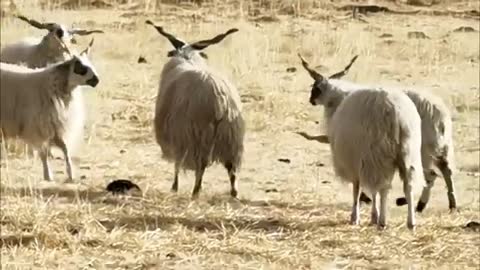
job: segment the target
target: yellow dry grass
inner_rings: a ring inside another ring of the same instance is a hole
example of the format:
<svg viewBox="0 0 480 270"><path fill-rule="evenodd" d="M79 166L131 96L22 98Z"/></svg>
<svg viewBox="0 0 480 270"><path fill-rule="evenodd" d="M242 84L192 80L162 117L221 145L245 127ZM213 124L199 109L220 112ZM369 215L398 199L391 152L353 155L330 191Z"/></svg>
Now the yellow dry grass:
<svg viewBox="0 0 480 270"><path fill-rule="evenodd" d="M334 9L330 3L286 1L214 1L201 6L160 4L155 1L127 1L116 9L41 10L27 1L15 1L17 9L29 17L104 29L107 34L97 35L91 58L100 73L100 84L94 89L86 90L89 117L85 142L75 159L77 183L66 185L63 160L53 161L57 181L50 183L41 180L41 165L38 159L22 153L4 152L1 162L1 269L378 269L479 269L480 233L462 228L469 220L479 220L479 33L451 33L458 26L471 26L478 30L478 21L447 16L375 14L357 21ZM458 170L456 182L460 213L448 213L446 190L442 179L438 179L430 203L424 213L417 215L418 229L413 233L406 228L406 209L395 206L394 199L402 194L398 178L391 193L388 226L384 232L368 226L369 207L362 207L361 226L348 225L351 200L350 187L339 184L333 173L328 146L306 141L294 132L320 133L321 109L308 103L311 80L299 65L298 50L320 71L329 74L339 70L356 54L361 55L346 79L358 82L426 88L443 97L454 112L456 158ZM226 73L238 86L242 96L248 128L244 166L240 173L238 201L229 198L227 175L219 165L207 170L201 195L198 201L189 200L194 181L192 173L181 175L179 194L169 193L174 166L162 160L160 149L155 143L151 124L159 75L171 45L143 21L151 19L187 41L210 37L231 27L241 29L221 44L207 49L211 64ZM6 16L1 23L1 46L29 35L41 36L42 32ZM115 197L104 192L105 185L116 178L130 178L144 190L143 197ZM431 39L408 39L408 31L422 31ZM451 4L478 10L478 1ZM149 63L137 64L138 56L144 56ZM88 43L89 38L81 38L81 49ZM285 72L288 67L297 67L296 73ZM289 158L291 163L278 162L278 158ZM391 38L381 38L381 34L392 34Z"/></svg>

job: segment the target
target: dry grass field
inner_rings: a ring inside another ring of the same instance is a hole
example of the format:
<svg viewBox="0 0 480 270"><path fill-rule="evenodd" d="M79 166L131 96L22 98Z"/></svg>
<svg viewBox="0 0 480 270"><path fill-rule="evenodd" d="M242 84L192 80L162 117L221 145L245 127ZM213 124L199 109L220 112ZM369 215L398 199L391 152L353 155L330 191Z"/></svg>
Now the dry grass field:
<svg viewBox="0 0 480 270"><path fill-rule="evenodd" d="M110 6L102 6L103 1L93 1L98 8L88 6L56 8L51 1L15 1L16 10L32 18L103 29L106 33L96 35L91 57L100 75L100 83L95 89L85 88L88 118L84 143L73 159L78 179L73 183L65 183L64 161L60 159L53 161L55 181L49 183L42 180L40 159L26 153L21 146L7 152L2 146L1 173L1 269L357 269L480 269L480 233L463 227L468 221L480 219L479 102L479 1L443 1L430 7L420 7L386 0L376 2L398 10L422 10L416 14L370 13L364 14L336 8L347 2L275 0L196 1L202 5L183 3L161 3L157 1L118 1ZM397 176L390 197L388 228L382 232L368 225L371 207L362 205L361 226L348 225L351 208L351 186L342 185L333 173L328 145L305 140L294 132L301 131L314 135L322 133L322 108L309 105L311 79L300 65L296 52L300 52L320 71L328 75L343 68L356 53L360 56L345 78L354 82L387 85L403 85L416 89L424 88L442 97L454 112L454 136L457 166L456 183L459 212L449 213L445 185L442 178L437 179L430 203L422 214L417 214L417 229L413 233L406 228L406 207L397 207L394 199L403 194ZM241 94L248 127L243 167L239 175L239 200L230 199L227 174L221 166L214 166L207 170L201 195L195 202L190 199L194 178L193 173L181 174L179 193L170 193L174 166L162 160L159 146L155 143L152 125L154 102L161 70L171 44L143 21L150 19L188 41L211 37L232 27L241 29L220 44L207 49L210 64L230 77L238 87ZM9 16L6 12L1 19L1 46L30 35L39 37L45 33ZM141 187L144 196L116 196L106 193L105 185L117 178L131 179ZM84 49L90 37L80 37L76 50ZM451 10L475 10L466 17ZM453 31L461 26L474 28L474 32ZM13 9L8 0L2 0L2 10ZM146 57L147 63L136 63L140 56ZM408 33L423 32L427 38Z"/></svg>

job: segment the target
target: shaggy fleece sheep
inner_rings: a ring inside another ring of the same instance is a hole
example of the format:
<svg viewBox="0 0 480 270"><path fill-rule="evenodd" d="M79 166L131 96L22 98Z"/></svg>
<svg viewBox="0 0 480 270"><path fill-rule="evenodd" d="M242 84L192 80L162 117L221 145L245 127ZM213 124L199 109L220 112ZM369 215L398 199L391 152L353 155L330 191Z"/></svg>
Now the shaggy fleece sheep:
<svg viewBox="0 0 480 270"><path fill-rule="evenodd" d="M348 95L341 101L329 122L327 130L335 173L343 180L353 184L353 202L351 218L351 224L359 224L359 208L360 190L363 189L372 194L372 201L371 224L375 224L382 228L386 226L387 207L386 203L392 180L397 170L403 182L403 187L408 206L407 228L413 229L415 225L415 214L413 206L413 186L419 182L423 182L421 153L421 120L413 102L402 91L366 88L354 91ZM315 81L310 99L311 105L317 105L318 96L326 92L340 92L337 87L333 85L319 73L309 67L308 63L299 55L303 66ZM380 212L377 208L377 192L380 196ZM326 100L320 99L326 106L330 105Z"/></svg>
<svg viewBox="0 0 480 270"><path fill-rule="evenodd" d="M70 181L74 179L69 149L65 138L69 131L70 125L76 119L68 119L73 116L69 110L72 98L72 93L78 86L87 85L95 87L99 81L97 73L87 57L93 42L91 42L89 47L77 55L71 55L70 59L44 68L32 69L16 65L1 63L0 92L0 130L3 137L7 139L18 137L39 151L43 169L44 180L52 180L52 174L48 162L48 152L52 144L60 148L65 156L67 176ZM69 53L68 49L65 44L64 50Z"/></svg>
<svg viewBox="0 0 480 270"><path fill-rule="evenodd" d="M205 59L208 56L200 51L213 44L219 43L228 35L239 30L232 29L209 40L204 40L189 44L164 31L162 27L154 25L150 20L146 23L153 25L160 34L168 39L175 49L166 53L170 59L163 67L157 98L155 111L154 126L156 141L160 146L165 159L175 164L175 175L171 190L178 191L178 176L180 169L195 171L195 184L192 194L192 198L198 197L202 182L203 175L207 167L216 162L223 164L229 175L231 189L230 193L233 198L238 194L236 186L236 174L241 164L244 147L245 124L242 116L240 97L236 88L226 77L208 66Z"/></svg>

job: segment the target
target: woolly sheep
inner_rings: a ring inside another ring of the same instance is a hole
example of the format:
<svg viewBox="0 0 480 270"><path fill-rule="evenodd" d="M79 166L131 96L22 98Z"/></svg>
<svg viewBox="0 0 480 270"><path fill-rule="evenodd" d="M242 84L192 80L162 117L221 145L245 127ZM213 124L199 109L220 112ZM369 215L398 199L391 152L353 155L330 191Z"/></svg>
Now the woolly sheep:
<svg viewBox="0 0 480 270"><path fill-rule="evenodd" d="M165 159L174 163L175 172L174 179L171 189L175 193L178 189L178 175L180 170L195 170L195 183L191 198L197 198L201 189L203 175L207 167L216 162L222 163L228 173L231 187L230 192L231 197L237 197L236 178L237 171L241 164L244 147L245 124L242 115L240 97L236 88L227 78L211 69L206 62L207 55L200 51L211 45L219 43L228 35L238 31L238 29L232 29L209 40L204 40L189 44L164 31L163 29L147 19L146 23L154 26L159 33L168 39L175 49L168 52L167 56L171 58L163 67L156 103L154 122L154 129L157 142L160 146Z"/></svg>
<svg viewBox="0 0 480 270"><path fill-rule="evenodd" d="M69 114L69 108L72 97L72 93L76 87L84 85L95 87L99 81L96 70L87 57L93 44L93 40L87 48L78 55L71 55L70 59L44 68L32 69L22 66L0 63L1 76L0 81L1 104L0 109L0 132L6 139L18 137L39 151L43 169L43 176L45 180L52 180L52 175L48 162L48 153L51 144L60 148L64 154L68 179L74 180L69 149L65 142L65 135L68 131L70 121L75 121L67 118L74 116ZM63 49L68 53L68 49L64 43Z"/></svg>
<svg viewBox="0 0 480 270"><path fill-rule="evenodd" d="M367 88L354 91L345 97L329 121L327 133L329 139L335 173L343 180L353 184L353 204L351 218L351 224L359 224L359 207L360 189L365 189L372 194L373 201L371 215L371 224L376 224L381 228L385 227L387 210L386 203L388 194L394 174L397 169L403 182L403 187L408 206L407 228L414 229L415 223L415 214L413 206L413 185L423 181L421 150L421 119L412 101L402 91ZM309 67L308 63L299 54L302 64L315 81L310 100L313 106L319 102L328 108L329 101L323 98L318 99L324 93L333 93L342 89L329 83L329 80ZM379 215L376 202L377 192L380 196L380 211Z"/></svg>
<svg viewBox="0 0 480 270"><path fill-rule="evenodd" d="M21 20L38 29L46 30L49 32L40 39L28 39L7 45L0 51L0 62L20 65L21 64L31 68L42 68L48 65L62 61L67 60L69 56L63 49L62 44L58 41L60 40L65 44L76 43L75 35L79 35L83 36L95 33L105 33L101 30L68 29L65 25L54 23L42 23L35 20L26 18L25 16L17 15L16 17ZM66 136L66 141L72 154L77 144L83 136L83 131L85 119L83 96L80 88L72 92L72 99L69 111L70 119L76 119L73 123L68 124L72 126L68 129L69 133ZM49 150L49 156L52 156L50 152Z"/></svg>
<svg viewBox="0 0 480 270"><path fill-rule="evenodd" d="M430 196L431 189L437 176L435 169L439 169L446 183L450 211L456 209L456 200L454 182L452 176L454 165L454 149L452 135L452 120L450 112L443 100L436 96L425 92L418 92L406 89L402 89L414 103L422 121L422 163L424 167L424 177L426 181L426 185L423 190L416 207L416 212L422 212L427 204ZM329 120L343 99L354 90L370 88L371 87L340 80L347 72L357 57L356 55L347 67L342 71L330 76L329 83L337 87L337 91L323 92L321 100L325 100L325 114L327 125ZM322 143L328 143L328 139L326 135L314 136L310 136L304 133L299 134L310 140L316 140ZM404 197L397 199L397 205L402 205L406 204ZM362 192L362 201L368 202L371 200ZM311 99L320 99L320 97L315 97L312 89L312 94Z"/></svg>
<svg viewBox="0 0 480 270"><path fill-rule="evenodd" d="M67 45L71 43L75 44L77 42L73 35L89 35L95 33L103 33L103 30L93 30L69 29L63 25L55 23L42 23L32 19L29 19L24 16L18 15L16 17L25 22L38 29L48 30L48 33L39 40L30 38L11 44L5 46L0 53L0 61L4 63L19 64L23 64L30 68L41 68L53 63L66 60L68 56L62 48L60 41Z"/></svg>

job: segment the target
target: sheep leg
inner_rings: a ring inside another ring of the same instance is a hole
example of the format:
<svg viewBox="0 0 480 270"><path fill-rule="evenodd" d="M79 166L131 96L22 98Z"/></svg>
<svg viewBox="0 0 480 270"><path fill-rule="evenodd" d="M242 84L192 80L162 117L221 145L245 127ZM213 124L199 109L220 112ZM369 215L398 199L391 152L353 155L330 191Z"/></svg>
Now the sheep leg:
<svg viewBox="0 0 480 270"><path fill-rule="evenodd" d="M174 176L174 180L172 185L171 187L171 191L173 192L177 192L178 190L178 178L180 167L180 162L175 162Z"/></svg>
<svg viewBox="0 0 480 270"><path fill-rule="evenodd" d="M57 136L55 136L53 140L53 142L56 146L60 148L64 155L65 160L66 164L66 170L68 178L68 181L73 181L73 174L72 163L69 151L67 146L63 139Z"/></svg>
<svg viewBox="0 0 480 270"><path fill-rule="evenodd" d="M353 225L357 225L359 224L360 216L359 218L360 212L360 201L359 203L360 195L360 184L358 180L357 180L353 182L353 203L351 217L350 223Z"/></svg>
<svg viewBox="0 0 480 270"><path fill-rule="evenodd" d="M413 204L414 200L412 183L416 180L420 179L415 179L417 175L416 169L420 169L406 163L402 158L398 165L398 169L400 177L403 182L403 186L405 198L407 203L408 210L407 222L407 226L410 230L414 230L415 226L415 210ZM419 168L422 169L424 168Z"/></svg>
<svg viewBox="0 0 480 270"><path fill-rule="evenodd" d="M379 191L380 195L380 212L378 221L377 225L378 224L379 229L383 229L386 227L387 211L387 203L389 190L387 189L383 189Z"/></svg>
<svg viewBox="0 0 480 270"><path fill-rule="evenodd" d="M48 159L48 147L46 146L40 147L39 154L42 164L43 170L43 176L44 180L48 181L52 181L52 173L49 166Z"/></svg>
<svg viewBox="0 0 480 270"><path fill-rule="evenodd" d="M455 189L452 177L452 171L446 158L442 157L440 157L436 164L442 174L444 179L447 186L447 192L449 203L449 207L450 211L452 211L457 208L456 203Z"/></svg>
<svg viewBox="0 0 480 270"><path fill-rule="evenodd" d="M409 179L403 182L404 186L404 192L406 199L408 207L407 227L411 230L413 230L415 226L415 212L413 204L413 193L411 179L409 176Z"/></svg>
<svg viewBox="0 0 480 270"><path fill-rule="evenodd" d="M372 201L371 216L371 220L370 225L377 225L378 223L378 214L377 197L377 192L373 192L372 195Z"/></svg>
<svg viewBox="0 0 480 270"><path fill-rule="evenodd" d="M233 162L226 162L225 165L224 165L228 173L230 182L231 189L230 194L233 198L236 198L238 193L237 191L236 182L236 170L232 163Z"/></svg>
<svg viewBox="0 0 480 270"><path fill-rule="evenodd" d="M432 170L424 170L424 175L426 183L426 185L423 189L421 195L421 196L417 204L416 211L418 212L422 212L426 206L428 202L431 195L431 190L434 186L434 182L437 176L435 172Z"/></svg>
<svg viewBox="0 0 480 270"><path fill-rule="evenodd" d="M199 169L196 170L195 174L196 180L195 178L195 183L194 188L192 194L192 199L197 199L199 194L200 189L201 191L202 180L205 170L206 166L202 165Z"/></svg>

